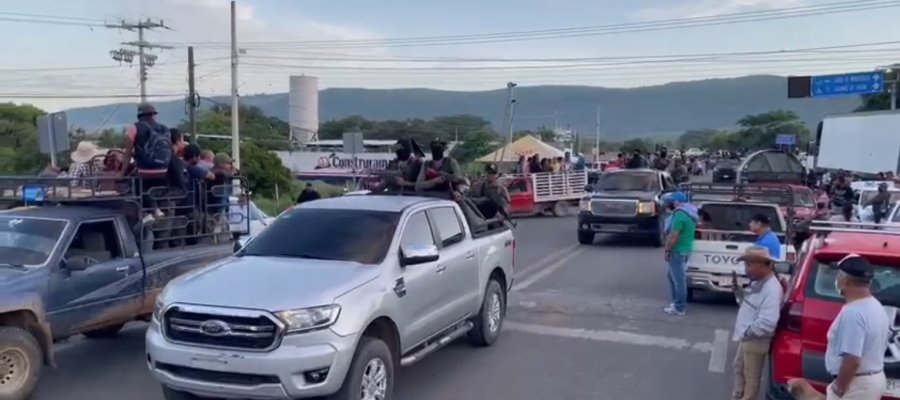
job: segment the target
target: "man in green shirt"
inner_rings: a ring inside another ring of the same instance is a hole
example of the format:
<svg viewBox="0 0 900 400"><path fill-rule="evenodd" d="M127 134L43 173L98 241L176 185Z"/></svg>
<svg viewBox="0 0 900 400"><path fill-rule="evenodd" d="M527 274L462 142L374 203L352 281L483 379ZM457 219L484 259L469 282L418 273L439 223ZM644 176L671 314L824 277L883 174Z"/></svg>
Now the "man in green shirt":
<svg viewBox="0 0 900 400"><path fill-rule="evenodd" d="M672 214L666 219L665 229L667 236L665 251L665 259L668 265L667 274L672 297L672 303L664 308L664 312L670 315L684 315L687 301L687 291L686 264L693 249L696 227L699 220L698 209L689 203L686 195L679 191L667 194L663 197L663 201Z"/></svg>

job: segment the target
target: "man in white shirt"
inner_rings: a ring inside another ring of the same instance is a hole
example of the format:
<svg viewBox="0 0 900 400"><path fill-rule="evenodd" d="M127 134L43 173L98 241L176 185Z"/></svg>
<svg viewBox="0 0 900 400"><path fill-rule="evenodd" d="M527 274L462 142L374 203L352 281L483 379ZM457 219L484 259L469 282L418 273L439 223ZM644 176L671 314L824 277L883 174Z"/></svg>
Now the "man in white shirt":
<svg viewBox="0 0 900 400"><path fill-rule="evenodd" d="M882 304L872 296L870 285L874 277L874 268L865 258L851 253L839 262L835 286L846 302L828 331L825 358L826 369L834 377L827 389L827 400L879 400L886 389L886 377L884 373L884 357L888 343L889 331L889 322Z"/></svg>
<svg viewBox="0 0 900 400"><path fill-rule="evenodd" d="M748 288L744 289L737 285L736 275L733 275L734 292L740 304L735 324L733 340L740 343L736 352L734 362L735 379L732 400L756 400L758 397L764 363L769 351L772 338L779 319L783 295L783 289L774 271L775 260L770 254L767 248L755 245L749 247L739 259L745 262L746 273L751 282Z"/></svg>

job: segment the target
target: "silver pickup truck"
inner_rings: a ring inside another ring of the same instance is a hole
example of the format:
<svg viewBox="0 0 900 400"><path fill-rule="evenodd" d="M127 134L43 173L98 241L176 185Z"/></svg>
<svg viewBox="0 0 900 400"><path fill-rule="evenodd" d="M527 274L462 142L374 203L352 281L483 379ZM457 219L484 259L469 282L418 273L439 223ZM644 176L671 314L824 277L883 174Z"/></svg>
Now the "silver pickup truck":
<svg viewBox="0 0 900 400"><path fill-rule="evenodd" d="M340 197L305 203L283 214L232 257L175 280L160 294L146 338L148 366L162 385L166 400L218 398L289 399L320 397L343 400L392 400L397 367L412 364L463 335L477 346L489 346L498 340L506 310L506 299L512 284L515 244L511 230L502 226L474 234L456 202L425 197L369 195Z"/></svg>

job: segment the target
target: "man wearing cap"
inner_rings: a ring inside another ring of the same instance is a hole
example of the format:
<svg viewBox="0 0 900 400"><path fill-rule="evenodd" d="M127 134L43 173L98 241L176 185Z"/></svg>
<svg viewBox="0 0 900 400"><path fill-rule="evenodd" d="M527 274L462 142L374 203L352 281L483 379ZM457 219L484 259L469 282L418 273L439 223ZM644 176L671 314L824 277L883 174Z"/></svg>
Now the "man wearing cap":
<svg viewBox="0 0 900 400"><path fill-rule="evenodd" d="M138 106L137 117L138 121L127 127L124 148L123 168L120 174L125 175L130 167L132 160L135 161L136 172L141 181L141 189L143 197L143 208L153 211L144 219L145 223L161 217L163 213L159 210L155 199L165 195L161 193L150 193L151 189L168 187L167 174L175 150L170 131L166 126L156 121L157 112L154 106L146 102Z"/></svg>
<svg viewBox="0 0 900 400"><path fill-rule="evenodd" d="M469 192L471 200L476 204L486 219L490 219L496 217L498 213L502 215L508 215L510 201L509 194L505 186L499 182L499 174L497 166L493 164L487 164L485 167L485 177L481 180L473 185Z"/></svg>
<svg viewBox="0 0 900 400"><path fill-rule="evenodd" d="M761 213L753 215L749 223L749 230L758 236L754 244L754 245L766 248L768 252L773 258L780 259L781 255L781 243L778 238L777 234L770 229L771 220L767 215Z"/></svg>
<svg viewBox="0 0 900 400"><path fill-rule="evenodd" d="M886 388L886 378L884 372L884 359L889 337L889 322L883 306L871 293L870 285L874 277L874 267L864 258L855 254L850 254L838 262L835 286L838 292L845 300L845 304L829 329L827 336L827 347L825 355L825 367L834 379L827 389L827 399L879 400Z"/></svg>
<svg viewBox="0 0 900 400"><path fill-rule="evenodd" d="M664 308L664 312L670 315L684 315L687 301L687 289L686 264L693 249L696 227L699 220L698 209L689 203L686 195L682 192L676 191L663 196L663 202L672 213L665 221L666 242L665 253L665 259L668 264L667 275L673 303Z"/></svg>
<svg viewBox="0 0 900 400"><path fill-rule="evenodd" d="M774 259L765 246L749 246L739 260L744 261L746 274L751 281L750 286L746 290L739 286L735 274L733 279L735 284L733 290L740 304L732 340L739 342L735 355L733 366L735 377L732 400L756 400L758 396L764 363L769 352L771 341L779 319L783 295L783 290L774 270Z"/></svg>
<svg viewBox="0 0 900 400"><path fill-rule="evenodd" d="M98 175L99 169L95 164L95 157L105 154L93 143L88 141L79 142L75 151L71 153L70 177L75 178L87 178L93 176ZM75 180L76 184L81 187L91 187L91 180Z"/></svg>

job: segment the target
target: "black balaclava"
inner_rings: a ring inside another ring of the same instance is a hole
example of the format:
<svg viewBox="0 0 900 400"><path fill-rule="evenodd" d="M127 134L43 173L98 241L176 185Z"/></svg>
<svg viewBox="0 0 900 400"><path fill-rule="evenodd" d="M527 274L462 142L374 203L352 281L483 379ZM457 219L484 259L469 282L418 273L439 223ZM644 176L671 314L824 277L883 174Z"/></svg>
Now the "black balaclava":
<svg viewBox="0 0 900 400"><path fill-rule="evenodd" d="M430 148L432 156L432 159L436 161L444 158L444 153L446 149L446 143L438 139L434 139L430 144Z"/></svg>
<svg viewBox="0 0 900 400"><path fill-rule="evenodd" d="M395 153L399 161L407 161L411 156L413 151L411 141L410 139L399 139L395 146Z"/></svg>

